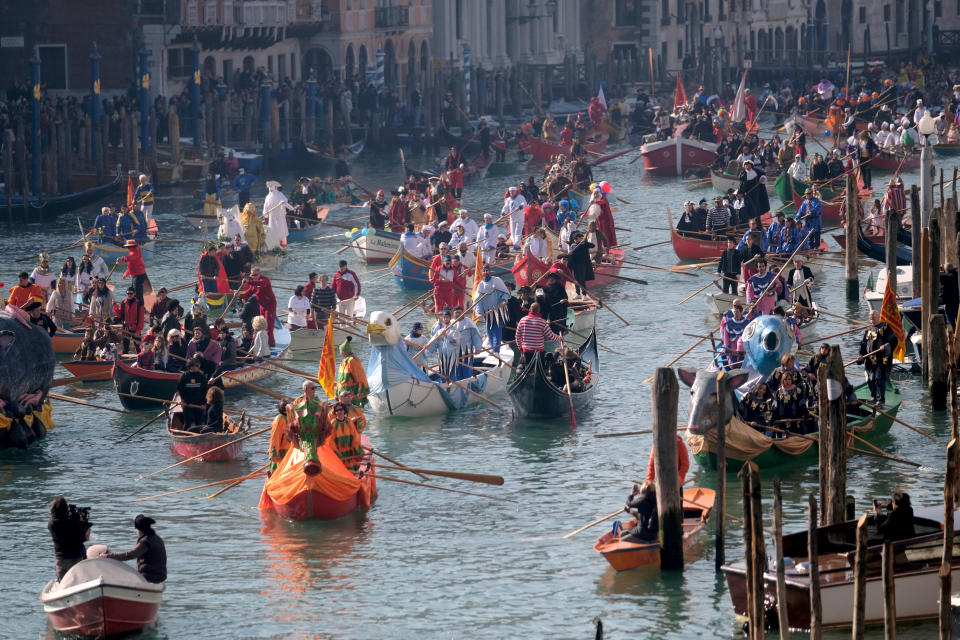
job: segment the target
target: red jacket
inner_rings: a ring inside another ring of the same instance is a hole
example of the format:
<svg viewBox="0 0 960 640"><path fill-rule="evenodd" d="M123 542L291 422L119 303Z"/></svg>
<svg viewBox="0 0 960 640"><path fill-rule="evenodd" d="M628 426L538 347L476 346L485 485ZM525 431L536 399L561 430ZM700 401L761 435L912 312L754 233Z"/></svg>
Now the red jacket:
<svg viewBox="0 0 960 640"><path fill-rule="evenodd" d="M125 330L139 335L142 330L144 323L144 308L142 303L134 297L125 299L120 304L120 312L119 316Z"/></svg>
<svg viewBox="0 0 960 640"><path fill-rule="evenodd" d="M677 439L678 468L679 482L682 487L687 473L689 469L689 462L688 451L682 438L678 434ZM651 449L647 473L646 480L653 482L655 478L654 451Z"/></svg>
<svg viewBox="0 0 960 640"><path fill-rule="evenodd" d="M137 247L128 247L128 255L124 257L127 264L127 268L124 274L125 277L135 277L146 273L145 265L140 247L136 246Z"/></svg>
<svg viewBox="0 0 960 640"><path fill-rule="evenodd" d="M331 285L336 293L338 300L346 300L360 295L361 287L359 279L355 272L348 269L342 273L338 270L334 275Z"/></svg>
<svg viewBox="0 0 960 640"><path fill-rule="evenodd" d="M271 313L270 317L275 317L277 302L269 279L263 276L259 276L261 277L249 280L239 295L241 300L245 300L252 295L256 295L258 304L265 317Z"/></svg>

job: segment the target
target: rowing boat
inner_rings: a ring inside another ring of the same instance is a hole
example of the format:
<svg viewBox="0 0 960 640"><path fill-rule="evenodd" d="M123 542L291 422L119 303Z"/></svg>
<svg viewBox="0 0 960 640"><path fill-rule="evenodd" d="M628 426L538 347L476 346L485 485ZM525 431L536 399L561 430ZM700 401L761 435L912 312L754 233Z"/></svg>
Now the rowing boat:
<svg viewBox="0 0 960 640"><path fill-rule="evenodd" d="M85 383L107 381L112 380L112 371L114 364L112 361L96 361L72 360L70 361L61 363L72 375L82 379Z"/></svg>
<svg viewBox="0 0 960 640"><path fill-rule="evenodd" d="M518 372L507 389L518 415L531 418L552 418L571 414L571 397L574 412L578 413L590 407L599 379L599 362L597 351L596 335L594 331L590 336L577 350L581 360L591 373L591 380L582 391L569 393L552 382L541 353L536 353L523 369Z"/></svg>
<svg viewBox="0 0 960 640"><path fill-rule="evenodd" d="M636 519L621 527L619 521L614 524L614 528L599 538L593 548L604 557L615 570L620 571L634 569L646 565L659 564L661 546L659 541L647 542L635 542L623 540L613 533L632 529L636 524ZM682 500L683 518L683 550L688 551L696 544L699 533L705 528L715 503L715 492L709 489L693 488L684 491Z"/></svg>

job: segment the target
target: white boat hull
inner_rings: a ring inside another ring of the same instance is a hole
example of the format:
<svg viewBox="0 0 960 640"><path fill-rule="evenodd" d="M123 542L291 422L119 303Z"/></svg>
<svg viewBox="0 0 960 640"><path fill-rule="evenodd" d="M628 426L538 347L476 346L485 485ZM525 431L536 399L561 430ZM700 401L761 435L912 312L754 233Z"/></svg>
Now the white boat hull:
<svg viewBox="0 0 960 640"><path fill-rule="evenodd" d="M351 242L353 246L355 254L367 264L384 263L389 262L399 249L400 241L380 234L374 234L372 235L361 235Z"/></svg>

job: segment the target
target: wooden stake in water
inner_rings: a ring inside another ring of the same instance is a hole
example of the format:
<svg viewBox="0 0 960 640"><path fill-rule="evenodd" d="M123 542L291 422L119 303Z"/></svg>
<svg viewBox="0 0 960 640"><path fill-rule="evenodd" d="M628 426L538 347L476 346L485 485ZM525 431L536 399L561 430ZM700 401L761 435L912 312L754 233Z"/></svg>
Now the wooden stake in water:
<svg viewBox="0 0 960 640"><path fill-rule="evenodd" d="M858 277L857 248L857 242L858 224L847 223L845 230L846 241L845 262L846 294L847 300L854 301L859 299L860 293ZM848 174L846 178L846 209L848 222L852 220L857 220L859 216L859 204L858 189L855 176Z"/></svg>
<svg viewBox="0 0 960 640"><path fill-rule="evenodd" d="M952 585L952 558L954 539L954 514L955 502L954 497L958 460L957 455L960 450L960 445L956 439L952 439L947 447L947 456L946 475L944 485L944 537L941 564L938 572L940 585L939 619L940 635L941 640L949 640L952 636L952 614L951 607Z"/></svg>
<svg viewBox="0 0 960 640"><path fill-rule="evenodd" d="M929 320L929 334L925 334L925 340L924 351L930 351L929 370L929 388L932 408L936 411L943 411L947 409L947 400L949 369L948 339L946 321L942 314L933 314Z"/></svg>
<svg viewBox="0 0 960 640"><path fill-rule="evenodd" d="M774 478L773 485L773 536L776 566L776 597L780 640L789 640L790 636L784 561L782 515L781 481L779 476Z"/></svg>
<svg viewBox="0 0 960 640"><path fill-rule="evenodd" d="M716 520L715 555L715 568L718 574L725 563L725 544L724 540L725 526L725 496L726 462L725 456L726 438L725 425L722 406L718 401L717 442L717 495L716 506L717 516ZM717 375L716 383L717 399L725 398L729 391L725 372L721 369Z"/></svg>
<svg viewBox="0 0 960 640"><path fill-rule="evenodd" d="M657 368L653 388L653 438L655 479L659 517L661 546L660 561L662 569L683 570L683 515L677 456L677 415L678 381L673 368Z"/></svg>
<svg viewBox="0 0 960 640"><path fill-rule="evenodd" d="M896 608L894 562L894 555L892 541L884 540L882 551L882 578L884 609L884 640L896 640Z"/></svg>
<svg viewBox="0 0 960 640"><path fill-rule="evenodd" d="M854 571L854 608L852 616L853 628L852 634L853 640L863 640L865 628L866 575L867 571L868 535L867 524L869 515L863 514L859 520L856 531L856 551Z"/></svg>
<svg viewBox="0 0 960 640"><path fill-rule="evenodd" d="M815 496L811 494L808 500L808 554L809 576L810 628L810 640L822 640L822 605L821 601L817 530L817 502Z"/></svg>
<svg viewBox="0 0 960 640"><path fill-rule="evenodd" d="M845 400L843 391L845 378L839 345L832 345L827 362L818 371L819 404L820 436L819 448L820 464L820 487L822 520L824 524L836 524L845 521L846 472L846 421Z"/></svg>

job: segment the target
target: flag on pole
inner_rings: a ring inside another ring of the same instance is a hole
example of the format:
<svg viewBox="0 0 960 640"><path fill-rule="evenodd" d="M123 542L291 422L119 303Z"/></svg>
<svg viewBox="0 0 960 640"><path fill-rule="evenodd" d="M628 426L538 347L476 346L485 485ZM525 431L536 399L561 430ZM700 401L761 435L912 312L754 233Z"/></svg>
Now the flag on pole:
<svg viewBox="0 0 960 640"><path fill-rule="evenodd" d="M134 197L135 189L133 180L132 175L128 175L128 180L126 202L126 207L131 207L134 202Z"/></svg>
<svg viewBox="0 0 960 640"><path fill-rule="evenodd" d="M603 86L600 86L597 97L598 97L599 102L605 107L603 108L607 108L607 104L603 90Z"/></svg>
<svg viewBox="0 0 960 640"><path fill-rule="evenodd" d="M902 321L902 316L897 306L895 293L892 288L889 277L886 282L882 303L881 312L881 321L885 322L897 338L898 342L894 352L892 356L902 362L905 355L905 334Z"/></svg>
<svg viewBox="0 0 960 640"><path fill-rule="evenodd" d="M476 300L476 294L479 283L482 279L483 255L480 243L478 243L476 260L475 265L475 271L473 281L471 296L471 301ZM475 322L480 319L474 307L473 318Z"/></svg>
<svg viewBox="0 0 960 640"><path fill-rule="evenodd" d="M737 91L732 110L731 117L734 122L745 122L747 118L747 112L745 102L745 95L747 71L744 71Z"/></svg>
<svg viewBox="0 0 960 640"><path fill-rule="evenodd" d="M336 377L336 358L334 346L333 321L332 314L328 317L317 377L318 382L329 398L334 397Z"/></svg>
<svg viewBox="0 0 960 640"><path fill-rule="evenodd" d="M682 78L680 73L677 74L674 102L674 109L687 104L687 96L682 82Z"/></svg>

